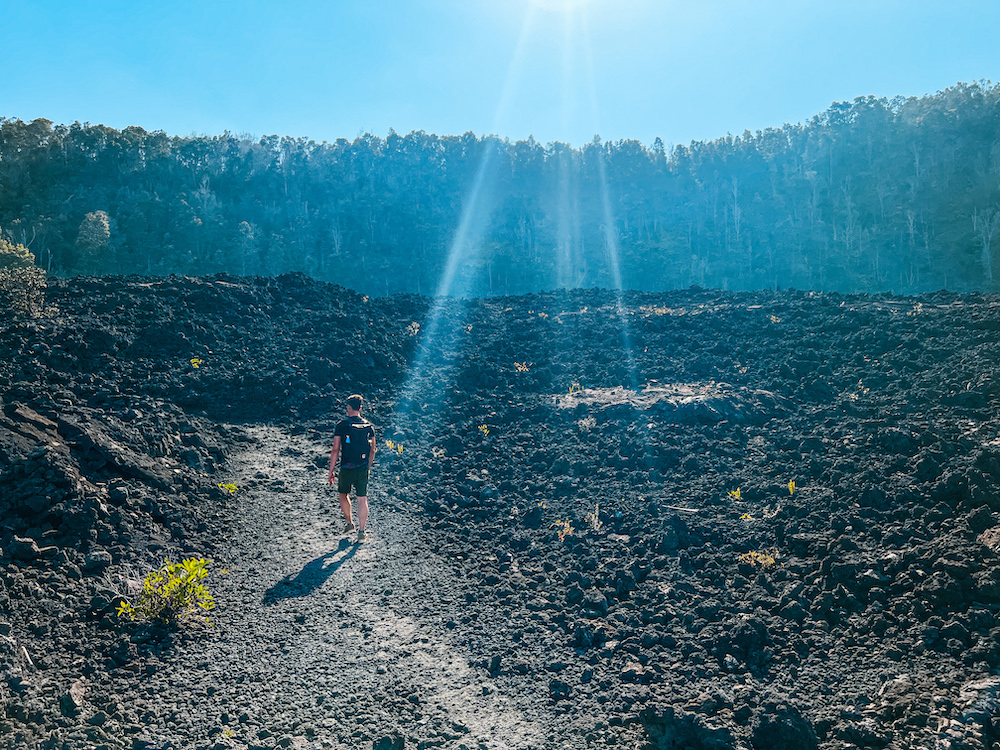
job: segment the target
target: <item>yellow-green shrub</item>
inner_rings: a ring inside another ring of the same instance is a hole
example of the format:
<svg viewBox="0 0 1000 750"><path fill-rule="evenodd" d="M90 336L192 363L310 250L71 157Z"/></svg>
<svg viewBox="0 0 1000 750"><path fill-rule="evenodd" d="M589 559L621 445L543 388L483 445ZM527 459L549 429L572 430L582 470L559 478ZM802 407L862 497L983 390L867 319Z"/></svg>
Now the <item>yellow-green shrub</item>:
<svg viewBox="0 0 1000 750"><path fill-rule="evenodd" d="M156 622L168 624L182 624L209 623L206 612L214 608L213 597L202 581L207 577L210 560L203 558L187 558L176 564L165 560L163 565L147 574L142 583L141 591L131 600L127 599L120 604L117 610L118 616L137 622Z"/></svg>
<svg viewBox="0 0 1000 750"><path fill-rule="evenodd" d="M19 244L13 244L0 238L0 310L9 310L16 315L37 315L43 306L46 275L42 269L34 265L34 257L27 248Z"/></svg>

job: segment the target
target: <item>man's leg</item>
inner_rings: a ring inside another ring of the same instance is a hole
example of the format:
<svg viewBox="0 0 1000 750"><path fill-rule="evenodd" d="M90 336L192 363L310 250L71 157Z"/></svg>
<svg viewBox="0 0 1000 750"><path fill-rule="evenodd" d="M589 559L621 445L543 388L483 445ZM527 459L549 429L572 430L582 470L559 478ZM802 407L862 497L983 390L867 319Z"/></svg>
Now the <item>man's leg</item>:
<svg viewBox="0 0 1000 750"><path fill-rule="evenodd" d="M348 493L339 493L340 506L348 524L352 524L352 506L349 495ZM360 497L359 499L359 522L360 520ZM365 506L367 512L367 503Z"/></svg>
<svg viewBox="0 0 1000 750"><path fill-rule="evenodd" d="M358 510L358 529L363 532L366 528L369 512L369 508L367 498L367 496L357 496Z"/></svg>

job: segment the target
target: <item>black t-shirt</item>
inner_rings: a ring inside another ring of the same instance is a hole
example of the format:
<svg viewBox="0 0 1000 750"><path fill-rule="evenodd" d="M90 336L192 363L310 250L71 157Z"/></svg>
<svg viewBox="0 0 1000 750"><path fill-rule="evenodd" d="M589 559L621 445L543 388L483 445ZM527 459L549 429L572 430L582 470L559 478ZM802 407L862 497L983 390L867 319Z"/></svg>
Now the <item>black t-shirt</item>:
<svg viewBox="0 0 1000 750"><path fill-rule="evenodd" d="M335 437L340 437L340 462L342 468L356 468L368 465L372 439L374 439L374 429L371 423L359 416L357 417L349 417L339 422L335 430Z"/></svg>

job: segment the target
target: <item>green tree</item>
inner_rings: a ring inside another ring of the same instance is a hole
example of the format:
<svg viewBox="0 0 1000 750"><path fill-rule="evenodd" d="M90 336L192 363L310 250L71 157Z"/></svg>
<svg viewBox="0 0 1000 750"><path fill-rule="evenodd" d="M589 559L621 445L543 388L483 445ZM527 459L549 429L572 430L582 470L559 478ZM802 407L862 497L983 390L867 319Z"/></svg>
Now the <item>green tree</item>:
<svg viewBox="0 0 1000 750"><path fill-rule="evenodd" d="M86 214L79 227L75 246L76 250L74 268L78 274L97 274L107 267L109 260L109 251L111 236L109 215L104 211L100 210Z"/></svg>

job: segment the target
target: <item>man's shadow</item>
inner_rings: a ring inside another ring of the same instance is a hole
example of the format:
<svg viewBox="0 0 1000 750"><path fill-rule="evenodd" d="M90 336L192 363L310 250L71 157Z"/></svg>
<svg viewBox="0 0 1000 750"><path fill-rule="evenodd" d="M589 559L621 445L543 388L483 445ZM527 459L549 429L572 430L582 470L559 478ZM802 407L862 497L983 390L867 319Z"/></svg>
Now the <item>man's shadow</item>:
<svg viewBox="0 0 1000 750"><path fill-rule="evenodd" d="M321 587L326 580L338 571L341 566L357 552L357 545L352 545L348 539L342 539L336 550L324 554L310 561L294 576L290 574L273 585L264 595L263 600L264 605L271 605L280 600L306 596Z"/></svg>

